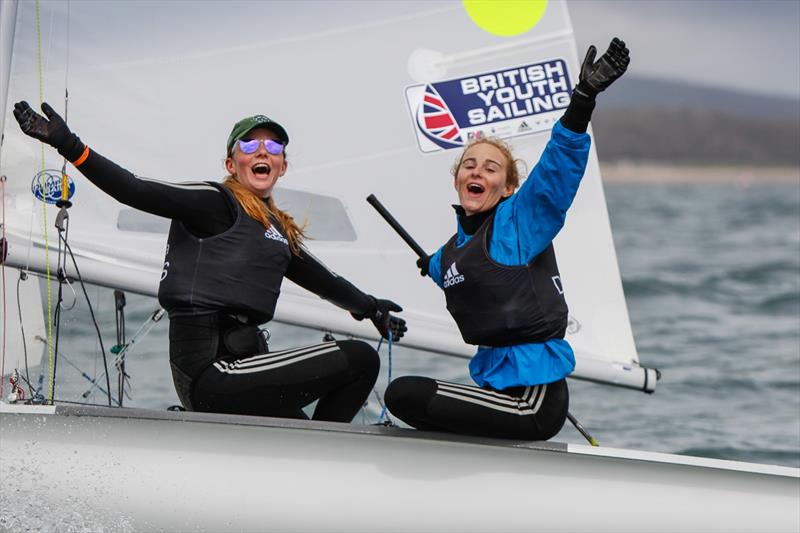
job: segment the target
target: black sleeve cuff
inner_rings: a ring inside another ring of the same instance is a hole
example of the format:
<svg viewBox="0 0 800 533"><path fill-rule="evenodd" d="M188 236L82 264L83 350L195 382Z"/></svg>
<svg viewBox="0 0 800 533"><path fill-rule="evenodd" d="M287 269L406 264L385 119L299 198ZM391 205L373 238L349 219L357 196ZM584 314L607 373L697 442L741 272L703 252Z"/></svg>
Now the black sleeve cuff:
<svg viewBox="0 0 800 533"><path fill-rule="evenodd" d="M356 303L348 309L356 320L362 320L365 318L375 316L377 309L377 303L374 297L370 295L366 295L367 299Z"/></svg>
<svg viewBox="0 0 800 533"><path fill-rule="evenodd" d="M564 114L560 120L562 125L566 128L577 133L586 133L596 101L592 98L587 98L578 92L573 91L570 103Z"/></svg>
<svg viewBox="0 0 800 533"><path fill-rule="evenodd" d="M78 136L72 133L69 138L57 149L58 153L68 161L73 162L79 159L83 153L85 147Z"/></svg>

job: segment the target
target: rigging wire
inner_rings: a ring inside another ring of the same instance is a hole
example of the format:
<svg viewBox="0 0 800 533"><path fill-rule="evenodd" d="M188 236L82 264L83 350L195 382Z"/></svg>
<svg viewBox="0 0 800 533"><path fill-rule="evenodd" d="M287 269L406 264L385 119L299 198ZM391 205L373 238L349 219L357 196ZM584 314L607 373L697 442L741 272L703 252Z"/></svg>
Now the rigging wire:
<svg viewBox="0 0 800 533"><path fill-rule="evenodd" d="M52 298L50 278L51 278L49 255L49 240L47 226L47 203L43 199L42 206L45 263L47 285L47 316L52 317ZM37 48L38 77L39 87L39 103L41 107L43 100L43 85L42 62L40 0L36 0L35 4L36 18ZM48 395L48 399L52 404L54 392L53 386L55 380L54 367L54 358L52 341L53 337L52 326L52 322L48 319L47 324L48 346L48 365L50 376L50 387ZM40 176L42 191L46 191L45 170L45 152L44 143L40 142L41 154L41 172Z"/></svg>
<svg viewBox="0 0 800 533"><path fill-rule="evenodd" d="M56 332L52 381L52 388L54 392L57 367L60 326L63 308L63 286L66 279L66 254L62 253L61 244L62 239L66 249L69 230L69 217L66 210L72 205L68 198L68 181L66 171L67 160L65 156L62 161L61 176L61 198L57 205L60 209L55 225L59 236L57 263L57 273L59 282L58 291L58 298L56 310ZM68 79L69 57L69 15L70 3L68 0L67 5L66 28L67 33L66 40L66 58L64 86L65 90L64 99L64 122L68 124ZM111 400L109 387L109 406Z"/></svg>
<svg viewBox="0 0 800 533"><path fill-rule="evenodd" d="M108 393L98 382L98 378L93 378L69 359L64 353L56 348L57 355L67 363L71 367L78 372L81 376L92 384L92 388L83 393L82 397L87 398L95 387L104 394L108 395ZM35 339L41 342L46 343L45 339L37 335ZM62 399L58 399L60 404L66 401ZM119 403L115 402L119 407Z"/></svg>
<svg viewBox="0 0 800 533"><path fill-rule="evenodd" d="M106 390L108 398L108 406L111 406L112 402L110 382L108 368L106 352L104 346L101 333L95 315L91 301L89 297L83 280L81 275L74 255L67 241L65 239L63 243L72 261L73 266L75 269L77 278L80 283L81 288L84 295L97 336L99 342L102 355L106 382Z"/></svg>
<svg viewBox="0 0 800 533"><path fill-rule="evenodd" d="M7 247L5 235L5 215L6 211L5 198L5 191L6 175L0 176L0 206L2 209L2 220L0 220L0 231L3 233L0 236L0 277L2 277L2 289L3 293L2 302L2 309L3 313L2 326L3 333L0 375L0 401L3 397L3 378L5 375L5 364L7 331L7 324L6 319L7 315L6 304L7 299L6 286L5 266L6 250Z"/></svg>
<svg viewBox="0 0 800 533"><path fill-rule="evenodd" d="M59 350L58 349L60 337L60 328L63 305L63 287L66 280L66 254L62 251L61 244L67 242L69 225L68 222L68 217L64 216L65 212L63 206L56 221L56 227L58 231L57 266L58 287L57 300L53 319L56 329L54 345L54 353L51 389L54 395Z"/></svg>
<svg viewBox="0 0 800 533"><path fill-rule="evenodd" d="M17 281L16 292L19 322L21 331L21 336L25 367L25 382L28 384L30 393L32 398L36 395L30 380L27 347L27 343L26 341L20 296L20 284L27 279L27 275L24 271L20 270L20 275ZM4 311L5 309L5 297L4 299Z"/></svg>
<svg viewBox="0 0 800 533"><path fill-rule="evenodd" d="M123 365L129 352L131 352L140 338L146 336L156 324L164 315L166 311L162 308L157 308L150 316L139 328L133 336L131 340L121 345L114 362L114 366L118 368ZM84 393L83 397L87 397L92 391L93 387ZM120 397L119 405L122 406L122 398ZM125 394L130 400L130 395ZM102 379L102 374L98 379ZM111 352L114 353L113 347Z"/></svg>

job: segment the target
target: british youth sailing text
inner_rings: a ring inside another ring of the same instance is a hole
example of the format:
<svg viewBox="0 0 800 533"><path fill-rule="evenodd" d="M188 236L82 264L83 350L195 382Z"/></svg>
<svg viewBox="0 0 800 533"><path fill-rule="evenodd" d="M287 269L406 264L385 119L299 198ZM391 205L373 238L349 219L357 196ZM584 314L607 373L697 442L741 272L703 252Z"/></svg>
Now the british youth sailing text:
<svg viewBox="0 0 800 533"><path fill-rule="evenodd" d="M568 80L562 60L513 69L460 80L462 95L474 94L483 102L484 106L470 109L466 112L471 126L511 118L531 115L566 107L570 100Z"/></svg>

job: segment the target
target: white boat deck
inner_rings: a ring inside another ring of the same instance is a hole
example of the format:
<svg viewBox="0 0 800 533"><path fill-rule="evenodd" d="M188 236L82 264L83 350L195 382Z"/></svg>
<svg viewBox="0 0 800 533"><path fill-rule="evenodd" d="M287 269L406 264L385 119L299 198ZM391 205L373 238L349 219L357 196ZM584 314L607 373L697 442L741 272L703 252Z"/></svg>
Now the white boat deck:
<svg viewBox="0 0 800 533"><path fill-rule="evenodd" d="M14 509L32 498L53 510L86 501L99 524L128 525L135 530L350 531L484 531L491 530L514 531L679 531L797 531L800 526L800 469L550 442L527 442L470 437L397 428L243 416L87 406L25 406L0 404L0 473L4 481L0 494L5 509Z"/></svg>

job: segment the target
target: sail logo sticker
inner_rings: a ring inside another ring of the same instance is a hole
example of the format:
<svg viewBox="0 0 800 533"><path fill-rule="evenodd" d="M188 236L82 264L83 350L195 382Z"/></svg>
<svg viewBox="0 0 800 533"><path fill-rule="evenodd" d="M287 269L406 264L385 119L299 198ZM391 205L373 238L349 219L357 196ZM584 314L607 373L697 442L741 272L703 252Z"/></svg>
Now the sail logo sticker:
<svg viewBox="0 0 800 533"><path fill-rule="evenodd" d="M564 58L552 60L459 78L406 87L406 98L420 149L425 153L463 147L472 140L488 136L507 138L549 130L569 104L572 85Z"/></svg>
<svg viewBox="0 0 800 533"><path fill-rule="evenodd" d="M463 137L454 117L433 85L425 85L424 94L422 100L422 105L418 106L416 119L418 131L439 147L444 149L458 147L464 145Z"/></svg>
<svg viewBox="0 0 800 533"><path fill-rule="evenodd" d="M39 200L54 205L62 199L62 174L60 170L52 169L47 169L36 174L31 183L31 193ZM71 199L75 192L75 184L71 177L65 174L67 186L67 200Z"/></svg>
<svg viewBox="0 0 800 533"><path fill-rule="evenodd" d="M264 234L265 238L278 241L288 245L288 241L278 230L273 227L275 226L270 226Z"/></svg>
<svg viewBox="0 0 800 533"><path fill-rule="evenodd" d="M444 276L444 280L443 284L444 288L447 288L460 283L464 282L464 276L457 271L455 262L453 262L446 272Z"/></svg>

